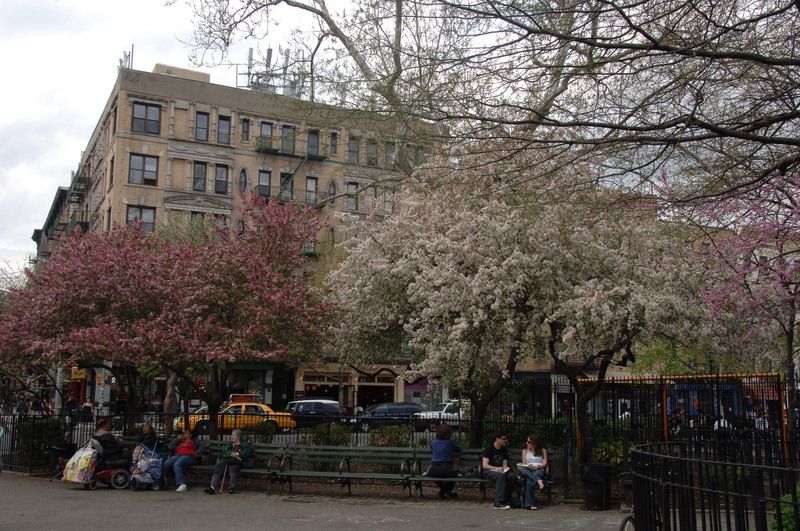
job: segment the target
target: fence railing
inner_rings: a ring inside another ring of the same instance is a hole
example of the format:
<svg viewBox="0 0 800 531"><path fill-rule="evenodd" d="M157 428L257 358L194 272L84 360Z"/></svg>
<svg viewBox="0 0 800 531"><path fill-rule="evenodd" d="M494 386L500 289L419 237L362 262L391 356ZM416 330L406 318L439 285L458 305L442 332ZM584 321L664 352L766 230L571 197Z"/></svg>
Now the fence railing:
<svg viewBox="0 0 800 531"><path fill-rule="evenodd" d="M739 462L719 459L721 449L712 444L661 443L634 447L632 451L634 513L636 529L672 531L719 530L793 531L800 528L800 509L798 505L798 485L800 470L795 468L757 464L758 457L738 454Z"/></svg>

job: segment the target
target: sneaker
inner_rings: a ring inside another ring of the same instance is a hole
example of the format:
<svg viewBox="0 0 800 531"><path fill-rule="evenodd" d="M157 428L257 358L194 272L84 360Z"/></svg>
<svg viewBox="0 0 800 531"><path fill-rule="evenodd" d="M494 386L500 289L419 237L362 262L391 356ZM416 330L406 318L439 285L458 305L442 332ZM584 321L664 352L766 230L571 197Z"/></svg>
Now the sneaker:
<svg viewBox="0 0 800 531"><path fill-rule="evenodd" d="M184 492L188 490L188 486L186 484L182 484L177 487L176 492Z"/></svg>
<svg viewBox="0 0 800 531"><path fill-rule="evenodd" d="M153 484L151 488L152 490L156 491L160 490L160 485L158 484Z"/></svg>
<svg viewBox="0 0 800 531"><path fill-rule="evenodd" d="M493 506L494 509L505 510L509 509L512 507L510 505L500 502L495 502Z"/></svg>
<svg viewBox="0 0 800 531"><path fill-rule="evenodd" d="M214 495L216 492L214 487L212 486L211 486L207 488L203 491L210 495Z"/></svg>
<svg viewBox="0 0 800 531"><path fill-rule="evenodd" d="M229 494L238 494L239 491L234 489L230 489L226 492Z"/></svg>

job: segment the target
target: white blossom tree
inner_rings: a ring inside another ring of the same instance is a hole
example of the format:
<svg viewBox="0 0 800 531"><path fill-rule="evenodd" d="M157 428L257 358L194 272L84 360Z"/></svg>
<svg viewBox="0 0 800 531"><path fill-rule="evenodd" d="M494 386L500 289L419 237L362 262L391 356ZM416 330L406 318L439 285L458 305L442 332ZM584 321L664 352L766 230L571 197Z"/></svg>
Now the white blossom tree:
<svg viewBox="0 0 800 531"><path fill-rule="evenodd" d="M636 341L646 333L657 333L661 323L671 323L684 305L677 288L687 270L678 262L685 243L671 232L673 228L657 222L653 204L646 202L616 202L620 196L571 176L543 184L523 177L549 162L493 146L498 158L478 164L479 155L461 155L457 160L468 169L446 171L444 161L433 161L397 196L395 214L381 223L361 227L363 234L353 240L345 260L329 279L332 298L338 307L339 323L335 328L336 349L344 359L361 361L384 358L405 348L414 359L409 376L423 376L460 388L471 400L474 408L471 444L480 444L486 408L507 382L520 360L529 356L550 356L556 370L568 376L577 391L582 460L591 459L591 432L585 405L599 390L609 365L631 356ZM578 379L593 367L598 371L597 384L586 385Z"/></svg>

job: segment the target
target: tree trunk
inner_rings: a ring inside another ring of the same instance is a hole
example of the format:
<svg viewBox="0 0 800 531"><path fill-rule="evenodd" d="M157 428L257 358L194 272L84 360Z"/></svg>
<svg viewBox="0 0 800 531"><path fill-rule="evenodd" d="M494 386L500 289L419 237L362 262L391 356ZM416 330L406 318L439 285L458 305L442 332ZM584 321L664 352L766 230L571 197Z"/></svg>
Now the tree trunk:
<svg viewBox="0 0 800 531"><path fill-rule="evenodd" d="M175 417L178 412L178 405L176 393L176 384L178 376L176 372L171 369L167 369L167 375L165 395L163 405L166 436L170 439L173 435L173 422Z"/></svg>
<svg viewBox="0 0 800 531"><path fill-rule="evenodd" d="M794 304L792 304L788 325L786 329L785 339L786 345L786 375L787 397L787 408L788 412L787 427L789 462L790 466L796 466L798 461L797 450L797 416L795 413L797 406L797 400L795 384L794 339L795 328L796 324L795 319L796 314Z"/></svg>
<svg viewBox="0 0 800 531"><path fill-rule="evenodd" d="M479 399L477 392L470 396L472 408L470 423L470 429L469 446L472 448L479 448L483 447L484 428L485 419L487 414L489 401Z"/></svg>
<svg viewBox="0 0 800 531"><path fill-rule="evenodd" d="M587 407L588 403L598 392L583 391L576 387L577 392L576 405L576 410L577 432L576 436L577 442L577 455L579 463L584 464L592 461L594 444L591 420L588 414Z"/></svg>
<svg viewBox="0 0 800 531"><path fill-rule="evenodd" d="M209 368L206 390L205 399L208 406L209 420L209 433L212 438L216 438L219 428L217 424L219 411L227 396L227 378L229 370L224 362L217 364L212 364Z"/></svg>

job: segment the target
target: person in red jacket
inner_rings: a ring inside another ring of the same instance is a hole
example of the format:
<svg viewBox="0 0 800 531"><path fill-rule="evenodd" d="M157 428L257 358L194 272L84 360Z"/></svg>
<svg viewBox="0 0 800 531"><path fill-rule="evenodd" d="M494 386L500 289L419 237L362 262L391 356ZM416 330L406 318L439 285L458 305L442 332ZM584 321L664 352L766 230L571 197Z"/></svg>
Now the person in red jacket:
<svg viewBox="0 0 800 531"><path fill-rule="evenodd" d="M174 474L177 487L176 492L182 492L189 490L185 480L185 470L189 467L199 464L200 458L204 450L204 448L200 442L194 438L191 430L184 430L179 438L172 441L168 446L173 455L165 461L162 466L162 475L166 484L168 484L168 476L170 473Z"/></svg>

